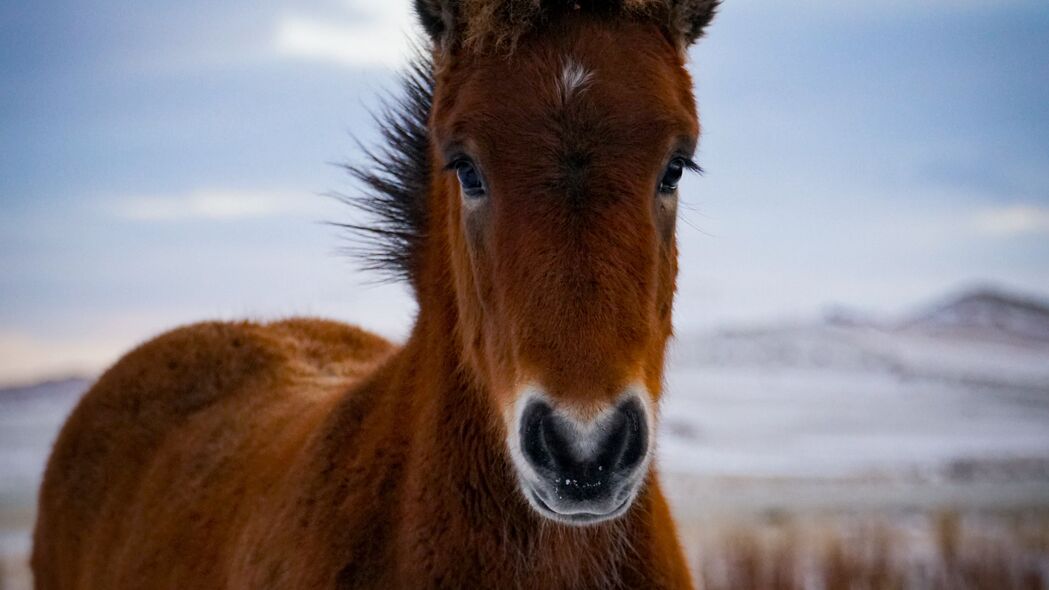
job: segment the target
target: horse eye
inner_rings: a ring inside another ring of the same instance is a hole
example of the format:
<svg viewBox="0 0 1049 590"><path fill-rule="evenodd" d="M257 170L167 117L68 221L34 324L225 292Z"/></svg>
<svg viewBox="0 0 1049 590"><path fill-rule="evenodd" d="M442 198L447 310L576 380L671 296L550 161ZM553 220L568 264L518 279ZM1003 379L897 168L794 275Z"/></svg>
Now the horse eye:
<svg viewBox="0 0 1049 590"><path fill-rule="evenodd" d="M679 182L682 177L686 164L684 160L680 158L674 158L668 165L660 182L658 190L662 194L670 194L677 190Z"/></svg>
<svg viewBox="0 0 1049 590"><path fill-rule="evenodd" d="M470 163L466 161L460 161L455 164L455 168L463 193L470 198L479 198L484 196L486 192L482 181L475 167Z"/></svg>

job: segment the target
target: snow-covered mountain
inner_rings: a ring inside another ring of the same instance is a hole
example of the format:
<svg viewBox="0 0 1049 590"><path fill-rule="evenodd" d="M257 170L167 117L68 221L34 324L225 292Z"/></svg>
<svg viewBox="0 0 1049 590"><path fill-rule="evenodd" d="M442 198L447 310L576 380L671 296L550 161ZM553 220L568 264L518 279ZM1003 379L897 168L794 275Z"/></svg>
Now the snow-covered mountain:
<svg viewBox="0 0 1049 590"><path fill-rule="evenodd" d="M47 400L63 401L78 398L92 382L85 378L71 377L62 379L52 380L34 384L0 388L0 410L7 404L34 403L41 403Z"/></svg>
<svg viewBox="0 0 1049 590"><path fill-rule="evenodd" d="M672 358L676 367L744 367L766 369L804 369L891 374L903 379L925 379L976 386L1011 387L1044 391L1049 395L1049 305L1027 298L989 289L980 289L961 293L924 307L918 312L884 320L875 320L861 314L837 310L819 321L799 322L745 329L728 329L710 333L685 335L677 339Z"/></svg>
<svg viewBox="0 0 1049 590"><path fill-rule="evenodd" d="M903 321L898 329L942 336L975 339L995 339L1022 343L1049 344L1049 303L1031 298L1014 295L994 288L982 288L969 291L935 304Z"/></svg>
<svg viewBox="0 0 1049 590"><path fill-rule="evenodd" d="M847 477L890 474L894 477L952 478L956 473L1009 471L1019 477L1034 477L1044 489L1049 468L1049 307L1034 300L983 289L957 294L898 318L877 319L860 312L837 310L820 320L679 336L675 344L667 377L661 456L665 470L717 477Z"/></svg>

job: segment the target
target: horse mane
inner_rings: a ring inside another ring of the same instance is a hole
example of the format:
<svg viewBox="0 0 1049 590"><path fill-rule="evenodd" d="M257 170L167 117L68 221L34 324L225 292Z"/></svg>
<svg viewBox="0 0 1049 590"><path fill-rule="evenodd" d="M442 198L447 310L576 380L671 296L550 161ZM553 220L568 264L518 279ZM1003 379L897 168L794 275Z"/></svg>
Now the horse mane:
<svg viewBox="0 0 1049 590"><path fill-rule="evenodd" d="M686 46L702 36L704 28L712 19L721 0L415 0L417 9L423 24L433 38L446 37L449 32L466 47L476 50L492 48L512 50L521 37L561 14L580 11L588 13L653 21L663 26Z"/></svg>
<svg viewBox="0 0 1049 590"><path fill-rule="evenodd" d="M430 144L428 121L432 107L434 83L432 57L420 47L400 77L401 95L385 102L375 118L383 143L378 149L361 146L365 156L364 163L342 165L350 174L364 185L365 191L353 196L336 195L340 200L365 213L370 219L363 223L340 223L335 225L350 230L357 238L358 247L350 247L350 252L362 260L364 269L375 271L392 280L414 280L427 220L426 198L431 179Z"/></svg>

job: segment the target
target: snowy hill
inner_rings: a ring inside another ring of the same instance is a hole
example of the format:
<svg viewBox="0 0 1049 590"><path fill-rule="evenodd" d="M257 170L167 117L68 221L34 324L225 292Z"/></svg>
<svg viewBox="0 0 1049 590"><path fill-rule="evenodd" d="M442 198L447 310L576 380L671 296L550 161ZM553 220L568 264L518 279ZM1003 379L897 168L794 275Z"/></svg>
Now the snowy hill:
<svg viewBox="0 0 1049 590"><path fill-rule="evenodd" d="M821 321L744 329L734 329L680 337L673 350L673 362L675 367L745 367L766 369L800 369L888 374L903 379L924 379L970 386L1009 387L1049 392L1049 305L997 291L979 290L961 294L927 307L919 313L885 321L864 319L858 314L837 312Z"/></svg>
<svg viewBox="0 0 1049 590"><path fill-rule="evenodd" d="M938 335L978 339L998 339L1004 341L1042 343L1049 344L1049 304L1030 298L1021 297L991 288L970 291L933 306L903 322L899 329Z"/></svg>
<svg viewBox="0 0 1049 590"><path fill-rule="evenodd" d="M859 313L838 311L823 320L680 336L675 345L667 378L661 457L667 470L714 477L833 477L952 478L961 473L1007 473L1014 478L1035 478L1045 494L1049 471L1049 308L1037 302L997 291L981 290L954 296L899 319L873 320Z"/></svg>

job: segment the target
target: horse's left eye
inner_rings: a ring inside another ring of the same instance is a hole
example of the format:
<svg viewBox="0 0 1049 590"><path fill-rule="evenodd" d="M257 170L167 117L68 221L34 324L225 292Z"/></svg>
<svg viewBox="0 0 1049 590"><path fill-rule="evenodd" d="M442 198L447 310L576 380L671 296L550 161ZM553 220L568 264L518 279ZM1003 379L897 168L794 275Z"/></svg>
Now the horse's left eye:
<svg viewBox="0 0 1049 590"><path fill-rule="evenodd" d="M660 181L658 189L661 194L670 194L676 191L686 165L686 161L680 158L674 158L668 165Z"/></svg>
<svg viewBox="0 0 1049 590"><path fill-rule="evenodd" d="M465 161L461 161L455 164L456 173L464 194L470 198L479 198L484 196L486 191L480 176L476 169L470 162Z"/></svg>

